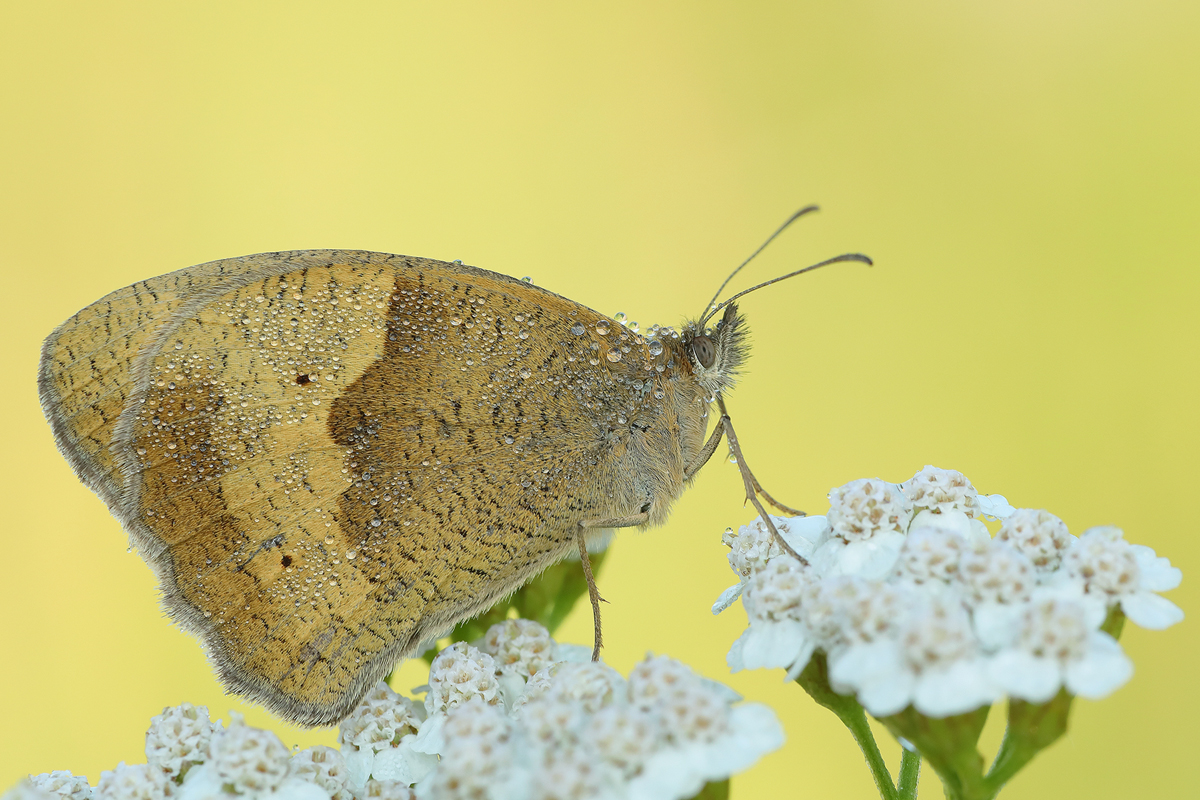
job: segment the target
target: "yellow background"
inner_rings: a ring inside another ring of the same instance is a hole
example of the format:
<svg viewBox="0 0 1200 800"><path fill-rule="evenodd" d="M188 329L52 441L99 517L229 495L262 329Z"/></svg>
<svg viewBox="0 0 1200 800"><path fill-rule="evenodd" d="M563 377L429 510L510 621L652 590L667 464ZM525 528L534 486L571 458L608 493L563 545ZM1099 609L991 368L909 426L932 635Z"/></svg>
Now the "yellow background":
<svg viewBox="0 0 1200 800"><path fill-rule="evenodd" d="M758 293L744 303L755 338L749 373L729 401L750 462L773 493L820 514L829 488L861 476L903 480L926 463L963 470L981 490L1058 513L1074 531L1111 522L1183 567L1186 582L1170 596L1192 616L1165 634L1130 628L1122 641L1138 667L1132 682L1104 702L1077 704L1071 734L1023 771L1005 795L1012 798L1178 796L1194 783L1197 698L1197 377L1200 179L1200 7L1194 2L860 0L820 3L637 3L6 3L0 15L0 249L3 267L3 568L0 596L0 786L28 772L68 769L95 779L122 759L138 763L148 717L181 700L207 704L216 716L244 705L223 695L195 643L161 618L150 574L99 501L75 481L39 413L33 377L41 339L75 310L132 281L212 259L287 248L358 248L453 259L522 277L602 311L671 325L698 311L721 279L797 206L818 201L825 210L789 233L736 281L739 287L848 249L870 253L877 267L840 266ZM708 605L732 580L719 539L724 527L745 521L735 469L719 460L706 469L663 530L622 534L603 573L609 661L624 672L648 650L671 654L778 710L790 741L733 784L735 798L871 796L870 778L848 734L776 671L728 676L723 655L746 621L740 607L714 619ZM331 732L290 730L247 708L250 722L274 727L290 745L333 741ZM584 606L565 624L561 638L586 643L591 622ZM424 679L410 665L396 682L404 690ZM930 773L921 795L941 796Z"/></svg>

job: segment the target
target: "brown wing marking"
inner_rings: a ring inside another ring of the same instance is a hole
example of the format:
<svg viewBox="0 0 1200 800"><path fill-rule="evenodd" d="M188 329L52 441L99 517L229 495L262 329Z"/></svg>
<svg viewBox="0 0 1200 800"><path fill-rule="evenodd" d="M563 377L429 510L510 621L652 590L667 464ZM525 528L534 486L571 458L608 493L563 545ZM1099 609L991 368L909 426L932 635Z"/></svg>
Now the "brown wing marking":
<svg viewBox="0 0 1200 800"><path fill-rule="evenodd" d="M133 361L145 349L155 330L194 293L224 280L240 266L232 261L217 261L164 275L117 290L75 314L46 338L39 366L39 392L44 412L50 422L59 447L82 481L99 494L110 507L116 504L123 481L110 451L114 427L133 387L130 372Z"/></svg>

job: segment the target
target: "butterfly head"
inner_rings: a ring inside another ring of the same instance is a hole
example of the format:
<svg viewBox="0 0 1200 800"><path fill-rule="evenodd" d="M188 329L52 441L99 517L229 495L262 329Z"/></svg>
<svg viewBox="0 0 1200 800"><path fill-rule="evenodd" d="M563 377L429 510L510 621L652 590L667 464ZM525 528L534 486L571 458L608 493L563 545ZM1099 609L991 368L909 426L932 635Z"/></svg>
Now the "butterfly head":
<svg viewBox="0 0 1200 800"><path fill-rule="evenodd" d="M714 326L707 328L696 322L686 323L683 328L682 344L697 380L708 392L715 395L732 387L736 382L740 370L748 355L749 340L745 317L739 313L735 303L726 306L722 317Z"/></svg>

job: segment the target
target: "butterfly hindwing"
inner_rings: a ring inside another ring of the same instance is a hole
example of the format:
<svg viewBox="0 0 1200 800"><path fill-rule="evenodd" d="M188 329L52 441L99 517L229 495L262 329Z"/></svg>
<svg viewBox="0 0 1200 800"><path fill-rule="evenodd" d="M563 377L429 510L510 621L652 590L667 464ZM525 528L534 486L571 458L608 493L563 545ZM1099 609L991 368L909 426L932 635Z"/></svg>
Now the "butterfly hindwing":
<svg viewBox="0 0 1200 800"><path fill-rule="evenodd" d="M571 364L594 366L612 347L571 331L577 321L593 326L600 315L536 287L460 265L350 250L267 254L217 263L167 300L148 299L137 284L122 297L145 311L56 331L58 348L92 340L125 342L115 367L93 379L92 395L124 403L116 419L107 405L82 470L107 480L114 509L162 580L166 604L181 624L200 635L226 683L290 718L311 724L338 720L398 659L514 588L572 548L580 519L613 517L613 500L586 487L620 460L607 433L580 410L611 402L611 374L604 369L573 370ZM102 414L81 397L73 407L52 397L49 405L80 432ZM607 365L628 373L642 368L635 349ZM100 319L105 310L88 307L77 318Z"/></svg>

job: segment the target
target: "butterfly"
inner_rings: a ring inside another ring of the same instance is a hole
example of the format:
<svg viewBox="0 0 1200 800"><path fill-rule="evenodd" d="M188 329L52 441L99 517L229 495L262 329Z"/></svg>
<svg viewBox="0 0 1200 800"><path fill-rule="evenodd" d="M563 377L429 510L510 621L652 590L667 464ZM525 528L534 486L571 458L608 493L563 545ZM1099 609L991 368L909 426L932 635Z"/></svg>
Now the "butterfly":
<svg viewBox="0 0 1200 800"><path fill-rule="evenodd" d="M698 320L643 336L600 313L529 283L459 263L364 251L314 250L257 254L194 266L120 289L77 313L46 338L39 370L39 395L59 447L81 480L102 498L160 581L164 606L177 624L198 636L225 686L300 724L331 724L343 718L395 664L573 552L579 551L589 578L599 646L598 594L588 568L586 544L608 528L658 525L725 435L737 444L721 395L732 386L747 354L746 325L736 303L712 304ZM748 499L769 498L743 466ZM706 438L710 405L716 401L722 416ZM843 260L867 260L852 253L805 269Z"/></svg>

